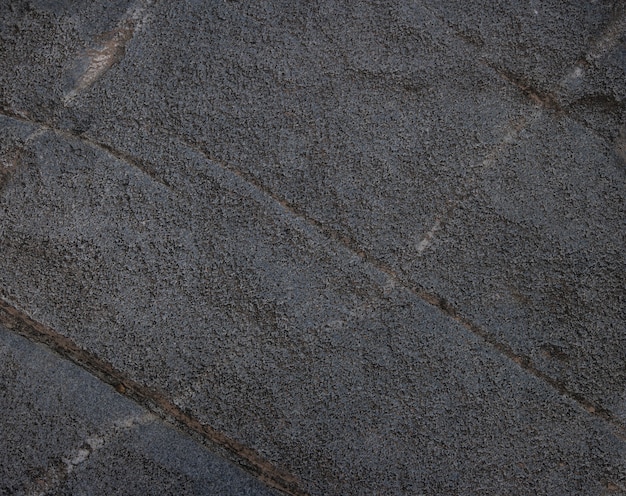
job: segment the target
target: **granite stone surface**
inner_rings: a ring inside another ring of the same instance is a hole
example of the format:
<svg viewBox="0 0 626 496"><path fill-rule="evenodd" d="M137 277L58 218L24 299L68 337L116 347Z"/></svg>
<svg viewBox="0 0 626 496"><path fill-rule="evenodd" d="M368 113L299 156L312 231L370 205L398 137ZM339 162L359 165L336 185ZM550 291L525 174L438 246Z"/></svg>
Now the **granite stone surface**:
<svg viewBox="0 0 626 496"><path fill-rule="evenodd" d="M53 331L61 348L70 342L184 412L187 426L206 425L297 481L282 491L301 494L626 494L625 158L626 12L620 2L397 2L77 1L11 1L0 7L0 294L6 304ZM121 484L133 491L203 494L267 490L197 444L161 422L156 419L123 431L55 485L61 493L109 493ZM85 436L83 428L28 422L29 437L47 439L55 429L70 429L67 446L44 445L63 454ZM21 488L36 481L13 457L7 472ZM99 382L72 364L73 387ZM50 414L82 403L70 394Z"/></svg>
<svg viewBox="0 0 626 496"><path fill-rule="evenodd" d="M129 495L158 494L201 495L205 494L260 495L278 494L268 489L246 473L200 445L178 430L160 421L157 417L118 393L110 386L101 382L78 366L61 358L42 346L34 344L0 326L0 406L2 413L2 429L0 433L0 494L12 495L25 494L125 494Z"/></svg>

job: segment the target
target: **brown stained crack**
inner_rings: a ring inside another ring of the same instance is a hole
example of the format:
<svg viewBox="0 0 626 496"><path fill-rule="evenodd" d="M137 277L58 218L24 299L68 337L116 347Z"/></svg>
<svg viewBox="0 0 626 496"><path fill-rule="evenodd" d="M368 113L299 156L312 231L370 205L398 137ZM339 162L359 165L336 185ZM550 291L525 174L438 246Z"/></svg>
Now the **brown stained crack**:
<svg viewBox="0 0 626 496"><path fill-rule="evenodd" d="M495 63L484 58L477 57L478 62L486 65L492 69L501 77L518 88L524 95L536 104L544 108L552 110L559 114L563 114L563 109L555 97L535 88L522 75L517 75L503 67ZM432 9L424 6L427 11L450 29L453 35L477 49L481 49L484 46L485 42L478 32L466 32L457 25L454 24Z"/></svg>
<svg viewBox="0 0 626 496"><path fill-rule="evenodd" d="M7 302L0 298L0 323L30 340L44 344L112 386L120 393L136 401L166 420L176 423L185 430L221 447L248 471L269 485L287 494L305 495L297 478L276 467L253 450L198 420L174 404L161 392L134 381L107 362L80 347L70 339L33 319ZM184 143L204 155L211 162L236 176L282 206L289 214L302 219L327 237L344 246L359 257L385 274L393 281L409 290L421 299L439 310L480 338L498 352L558 392L574 401L589 413L606 421L615 428L620 439L626 438L626 427L612 412L589 400L535 367L530 358L517 352L463 315L446 299L404 279L389 266L363 251L356 240L327 226L309 215L301 208L268 189L255 177L217 159L188 143ZM123 58L126 46L134 35L141 9L136 9L121 22L117 28L101 36L99 47L87 51L88 66L73 89L65 96L68 103ZM153 179L171 189L149 164L109 145L72 133L51 128L48 124L33 121L4 109L3 115L38 125L59 135L79 140L87 145L95 147L149 175ZM539 107L553 111L558 115L568 114L566 110L554 95L537 89L525 78L495 64L483 61L505 80L512 84ZM601 56L614 43L624 26L624 18L620 18L577 65L584 66ZM424 237L428 242L450 214L450 210L443 218L437 219L430 235ZM557 350L544 348L544 352L560 359L567 359ZM6 176L0 162L0 190ZM626 157L625 145L620 150L622 158Z"/></svg>
<svg viewBox="0 0 626 496"><path fill-rule="evenodd" d="M89 86L102 74L121 59L124 55L126 43L131 39L134 32L134 23L130 20L125 20L119 28L109 33L103 38L103 42L100 48L88 50L87 55L90 62L88 67L79 80L75 90L76 93Z"/></svg>
<svg viewBox="0 0 626 496"><path fill-rule="evenodd" d="M573 400L589 413L598 417L609 423L614 429L616 435L626 441L626 427L617 416L607 409L594 402L587 399L581 394L571 390L562 383L535 367L530 357L517 353L507 344L499 341L489 333L474 323L468 318L461 315L459 311L445 299L418 286L402 282L405 286L410 288L419 297L438 308L461 325L479 337L497 351L511 360L527 372L536 377L554 389L560 394Z"/></svg>
<svg viewBox="0 0 626 496"><path fill-rule="evenodd" d="M482 59L482 62L496 72L502 78L516 87L529 99L537 105L545 109L553 111L558 115L563 115L567 113L555 95L551 93L545 92L535 87L522 75L518 75L502 66Z"/></svg>
<svg viewBox="0 0 626 496"><path fill-rule="evenodd" d="M548 358L553 358L561 361L568 362L570 359L569 355L559 346L551 343L547 343L540 346L543 355Z"/></svg>
<svg viewBox="0 0 626 496"><path fill-rule="evenodd" d="M541 110L548 110L552 112L554 116L559 117L565 116L581 125L591 134L605 142L607 138L603 136L591 127L572 110L572 105L559 99L554 93L542 91L531 84L526 77L516 74L505 68L481 58L481 62L492 69L503 79L517 88L522 94L536 105ZM600 99L605 107L609 105L613 111L616 106L609 100L608 104L601 96ZM572 75L576 75L582 66L576 65Z"/></svg>
<svg viewBox="0 0 626 496"><path fill-rule="evenodd" d="M300 218L314 227L325 236L341 244L363 260L388 276L390 280L408 290L422 300L436 308L478 337L496 351L510 360L527 372L534 376L562 395L574 401L587 412L608 422L614 429L617 436L626 440L626 425L611 411L588 399L542 371L534 365L530 357L518 353L509 345L500 341L490 333L461 314L457 308L443 297L403 278L390 266L364 251L355 239L343 233L339 232L310 216L301 208L284 199L263 185L257 178L213 157L203 150L189 143L184 143L189 147L202 154L206 159L239 178L279 204L290 214ZM446 216L451 215L457 202L449 204ZM524 123L518 123L519 130L524 127Z"/></svg>
<svg viewBox="0 0 626 496"><path fill-rule="evenodd" d="M234 166L214 157L201 148L190 143L181 141L185 145L203 156L217 167L231 174L280 205L288 214L299 218L312 226L326 237L344 246L360 258L388 276L390 280L404 287L426 302L435 307L473 333L501 354L563 395L575 401L588 412L610 423L619 433L620 437L626 438L626 427L613 413L572 390L535 367L529 357L518 354L507 344L502 342L464 316L450 303L444 298L404 279L393 268L364 251L355 239L328 226L306 213L304 209L284 199L265 186L260 180ZM77 135L53 129L45 124L31 121L14 112L8 112L4 109L3 115L23 121L81 141L91 146L96 147L146 173L153 179L173 190L154 170L152 166L108 145L96 142L81 135ZM162 409L164 415L170 415L169 408L175 408L172 417L197 429L202 432L202 426L189 415L168 401L169 407ZM140 385L129 386L126 382L121 381L111 382L120 393L130 395L137 394L141 399ZM528 124L528 119L511 123L511 132L514 136ZM461 199L455 202L449 203L447 211L440 223L446 222ZM208 437L218 435L209 431ZM292 494L303 494L301 491Z"/></svg>
<svg viewBox="0 0 626 496"><path fill-rule="evenodd" d="M289 495L302 496L307 495L300 487L301 483L296 477L279 468L245 445L195 418L171 402L162 392L135 381L109 363L94 354L79 347L75 342L32 318L0 297L0 324L12 331L34 342L43 344L65 358L80 366L104 382L111 385L121 394L127 396L164 420L174 423L190 434L194 434L203 440L218 446L233 461L266 484ZM56 480L56 471L51 478Z"/></svg>
<svg viewBox="0 0 626 496"><path fill-rule="evenodd" d="M71 141L78 141L85 145L98 150L138 170L149 177L154 181L171 190L172 188L168 181L156 173L153 166L144 160L132 156L109 145L90 138L81 133L58 129L47 123L32 118L22 113L6 107L0 107L0 115L22 122L39 127L39 129L28 138L24 146L30 141L45 131L50 131L59 136ZM3 187L2 162L0 162L0 191ZM11 169L7 167L6 181L8 181ZM15 161L13 161L8 165L15 165Z"/></svg>
<svg viewBox="0 0 626 496"><path fill-rule="evenodd" d="M71 134L71 136L83 142L88 145L99 149L105 152L109 155L137 169L158 183L172 191L174 191L170 183L155 171L154 167L146 161L117 149L107 144L88 138L83 135L79 135Z"/></svg>
<svg viewBox="0 0 626 496"><path fill-rule="evenodd" d="M552 87L553 92L547 92L537 88L523 75L516 74L493 61L488 60L477 53L476 60L492 69L502 78L516 87L529 99L541 108L553 111L557 117L565 115L582 125L590 132L603 141L607 138L599 134L584 121L573 112L568 102L561 99L554 93L559 92L565 81L581 77L587 69L621 43L626 33L626 2L621 1L615 4L611 19L602 32L591 41L588 49L573 65L568 74L564 76L556 87ZM485 43L479 33L465 30L426 5L422 5L423 8L451 30L452 34L467 44L473 46L476 50L481 50Z"/></svg>
<svg viewBox="0 0 626 496"><path fill-rule="evenodd" d="M612 113L620 116L623 111L625 106L624 102L620 101L612 95L608 94L588 94L571 102L571 107L583 107L591 109L598 109L606 114Z"/></svg>

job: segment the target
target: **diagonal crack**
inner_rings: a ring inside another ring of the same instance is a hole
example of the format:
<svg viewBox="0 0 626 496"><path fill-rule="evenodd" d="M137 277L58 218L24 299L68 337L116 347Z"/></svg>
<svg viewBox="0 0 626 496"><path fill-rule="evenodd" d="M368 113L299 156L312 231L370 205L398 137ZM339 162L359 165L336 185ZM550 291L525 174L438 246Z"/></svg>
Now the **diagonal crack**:
<svg viewBox="0 0 626 496"><path fill-rule="evenodd" d="M185 144L207 158L210 162L214 163L252 186L282 206L288 213L301 219L313 226L327 237L343 245L363 260L388 276L391 280L405 288L422 300L431 305L477 336L492 348L509 359L524 370L542 381L560 394L572 399L587 412L611 424L621 438L626 440L626 427L614 413L593 401L589 400L579 393L570 389L564 384L537 368L528 356L518 353L509 345L500 341L494 336L465 316L442 296L428 290L421 286L406 279L397 273L392 267L376 258L362 249L356 240L329 227L311 216L298 206L284 199L266 187L256 178L222 161L211 156L201 149L188 143ZM454 209L456 203L451 203L445 216L440 222L444 222Z"/></svg>
<svg viewBox="0 0 626 496"><path fill-rule="evenodd" d="M203 149L182 140L178 137L173 137L184 145L200 154L217 167L252 187L281 206L288 214L299 218L315 228L326 237L339 243L397 283L413 293L419 298L436 308L479 337L488 345L526 371L541 380L559 393L573 400L589 413L606 421L616 429L621 437L626 438L626 427L614 413L571 389L534 366L529 357L518 353L509 345L501 341L466 317L462 313L443 297L423 287L404 278L390 266L363 250L355 239L328 226L306 213L304 209L286 200L268 188L257 178L211 155ZM80 135L58 130L44 123L30 120L22 115L3 108L0 114L52 131L62 136L77 140L101 150L149 175L155 181L176 192L174 188L163 180L149 164L111 146ZM445 222L454 210L457 202L452 202L440 222ZM514 125L511 133L515 134L526 125L526 121ZM185 413L190 421L198 423Z"/></svg>
<svg viewBox="0 0 626 496"><path fill-rule="evenodd" d="M474 48L476 52L475 61L490 68L501 78L516 88L529 100L541 109L551 111L554 116L559 117L565 116L581 125L589 132L603 141L607 141L607 137L599 133L572 110L571 103L564 99L561 93L564 83L570 80L579 78L583 76L587 68L603 57L620 43L626 33L626 3L617 1L610 20L601 32L589 43L588 48L582 56L571 66L569 71L559 81L555 82L546 90L540 89L524 75L509 69L496 61L488 59L483 50L485 42L478 33L467 33L459 26L426 5L421 5L428 13L450 29L451 34Z"/></svg>
<svg viewBox="0 0 626 496"><path fill-rule="evenodd" d="M578 64L582 65L585 63L590 64L601 58L617 46L621 41L626 32L626 3L621 2L617 2L610 21L605 27L603 31L591 42L590 47Z"/></svg>
<svg viewBox="0 0 626 496"><path fill-rule="evenodd" d="M568 111L564 108L555 95L543 91L533 86L531 82L527 80L524 76L517 74L498 64L483 59L480 61L490 68L506 81L514 86L531 101L543 108L554 111L556 115L569 115Z"/></svg>
<svg viewBox="0 0 626 496"><path fill-rule="evenodd" d="M138 170L163 186L173 191L172 187L165 179L155 172L154 168L145 161L122 151L118 150L107 144L92 139L82 134L72 132L65 130L58 129L47 123L24 115L24 113L15 111L6 107L0 107L0 115L21 122L36 126L40 129L30 137L28 141L41 134L47 130L63 138L74 141L78 141L90 147L98 150Z"/></svg>
<svg viewBox="0 0 626 496"><path fill-rule="evenodd" d="M566 117L584 127L586 131L602 141L607 141L606 137L599 133L594 129L583 119L574 112L572 110L568 103L562 99L560 95L554 92L543 91L535 86L524 76L516 73L500 65L485 59L480 59L480 63L484 64L491 69L500 77L505 81L518 89L521 94L536 105L541 111L549 111L555 118ZM567 77L577 77L578 71L582 71L582 65L576 64L570 74L561 80L562 83Z"/></svg>
<svg viewBox="0 0 626 496"><path fill-rule="evenodd" d="M94 354L79 347L76 343L45 325L32 319L9 303L0 294L0 324L32 341L46 345L63 357L80 366L104 382L113 386L117 391L133 400L164 420L177 425L190 434L198 436L203 440L219 447L226 456L269 486L279 490L286 494L296 496L307 495L300 487L300 481L294 476L277 467L247 446L208 425L201 422L182 410L159 391L136 382L109 363L101 359Z"/></svg>

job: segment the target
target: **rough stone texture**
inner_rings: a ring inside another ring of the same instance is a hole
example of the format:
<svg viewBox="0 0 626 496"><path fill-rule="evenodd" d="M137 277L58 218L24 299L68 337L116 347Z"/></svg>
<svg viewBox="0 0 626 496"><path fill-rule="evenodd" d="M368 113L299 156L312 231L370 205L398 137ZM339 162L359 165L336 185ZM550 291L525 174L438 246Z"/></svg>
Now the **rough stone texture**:
<svg viewBox="0 0 626 496"><path fill-rule="evenodd" d="M374 268L336 241L328 240L288 210L237 177L186 148L166 143L174 158L186 157L179 177L166 177L169 187L155 181L143 171L73 137L47 131L29 143L31 162L15 174L2 193L3 250L6 266L0 284L32 314L143 383L164 391L183 409L247 445L301 478L306 489L316 494L363 492L442 491L467 492L479 487L487 493L514 491L581 494L601 492L602 488L623 478L623 445L606 426L491 349L478 338Z"/></svg>
<svg viewBox="0 0 626 496"><path fill-rule="evenodd" d="M251 477L197 445L194 441L162 423L153 422L122 433L111 442L101 448L81 466L81 470L68 477L58 494L69 495L83 494L100 495L120 494L155 495L171 494L216 495L226 494L247 496L258 495L275 495L280 494L263 487Z"/></svg>
<svg viewBox="0 0 626 496"><path fill-rule="evenodd" d="M450 27L456 35L476 47L479 58L500 70L523 87L554 97L556 102L575 117L611 141L626 134L623 127L626 122L626 44L626 4L618 0L585 2L537 1L496 2L451 0L428 5L429 10Z"/></svg>
<svg viewBox="0 0 626 496"><path fill-rule="evenodd" d="M17 494L37 485L37 481L53 480L56 475L64 474L66 469L64 459L85 444L87 438L100 431L112 429L117 420L141 416L141 409L128 400L116 396L112 389L104 385L81 369L61 360L50 352L10 333L5 328L0 328L1 378L0 382L2 415L0 477L2 494Z"/></svg>
<svg viewBox="0 0 626 496"><path fill-rule="evenodd" d="M62 359L48 350L13 334L0 326L0 408L2 412L2 428L0 432L0 494L12 495L25 494L234 494L274 494L242 471L203 448L175 429L159 421L152 415L75 365Z"/></svg>
<svg viewBox="0 0 626 496"><path fill-rule="evenodd" d="M515 143L481 166L467 184L467 192L442 224L428 249L419 255L415 247L402 245L401 271L416 283L443 295L467 316L562 383L605 406L625 418L626 348L626 312L623 276L626 270L623 248L626 242L623 228L625 180L624 170L608 144L567 118L555 122L550 114L537 115L518 135Z"/></svg>
<svg viewBox="0 0 626 496"><path fill-rule="evenodd" d="M625 269L623 256L604 252L602 241L592 241L601 232L612 232L612 246L621 246L626 241L618 220L624 216L624 174L619 155L588 130L546 109L544 117L531 100L526 103L517 88L479 61L482 52L458 38L427 9L414 4L401 6L372 5L368 9L318 5L315 9L290 6L272 9L263 4L248 8L238 4L163 4L153 11L143 33L129 45L126 58L100 82L59 113L59 124L72 121L71 115L90 115L88 135L141 159L150 156L149 164L161 176L181 167L177 160L165 171L158 154L147 150L167 132L198 148L291 204L295 210L349 238L353 245L392 267L408 279L458 304L460 309L518 352L534 357L535 364L574 391L620 413L624 408L624 288L615 278ZM493 219L501 215L503 201L509 211L504 222L484 224L492 241L476 239L475 219L467 219L461 239L452 241L450 251L432 256L447 222L457 222L455 204L476 194L472 189L485 168L506 175L504 157L531 133L536 119L544 124L534 136L542 154L527 147L514 157L519 167L534 166L540 172L547 162L561 172L544 196L540 233L533 233L527 198L538 198L544 190L540 180L515 180L514 190L500 183L502 202L481 205L480 210ZM605 203L603 189L596 190L593 224L577 226L579 238L590 238L595 247L584 255L592 288L587 293L584 337L572 339L582 324L578 314L555 316L554 308L579 307L573 291L536 294L543 301L534 304L518 295L535 294L537 281L525 276L528 268L545 278L573 280L581 275L571 267L583 263L559 233L566 216L583 221L590 214L574 196L560 192L558 182L582 192L590 184L609 181L610 194ZM608 6L588 7L589 12L553 5L543 30L531 31L562 47L557 61L543 51L540 65L530 67L555 81L578 59L569 59L568 51L577 52L611 19ZM548 37L564 19L586 27L577 31L560 27L559 38ZM566 361L544 356L546 347L563 350ZM516 246L515 260L508 260L497 244ZM493 41L503 36L492 15L485 17L494 24ZM181 33L170 26L193 22L194 28ZM505 312L493 311L494 298L504 299ZM618 88L618 72L602 80ZM460 261L453 248L457 242L466 247ZM585 348L598 329L600 336L595 346ZM509 46L521 42L509 30ZM569 170L573 156L579 171ZM546 262L533 268L537 257ZM549 134L559 147L545 140Z"/></svg>
<svg viewBox="0 0 626 496"><path fill-rule="evenodd" d="M18 109L22 112L35 112L42 116L50 116L67 91L72 87L86 66L88 51L98 46L104 36L114 28L132 3L128 0L113 0L109 2L101 2L57 0L4 1L0 6L0 70L1 74L0 105Z"/></svg>
<svg viewBox="0 0 626 496"><path fill-rule="evenodd" d="M624 12L617 2L512 4L505 9L490 2L463 3L369 2L361 4L270 2L120 2L101 16L99 1L83 7L69 2L17 2L2 11L0 158L0 248L3 254L0 287L5 298L139 381L160 390L195 417L247 445L302 480L303 488L315 494L411 493L552 494L599 494L626 491L623 425L626 420L624 245ZM493 347L449 317L450 307L426 305L423 291L440 296L502 346ZM608 410L613 421L604 422L570 398L581 397ZM145 451L102 453L103 457L129 458L131 466L144 466ZM570 390L569 400L552 388ZM83 487L77 478L67 491Z"/></svg>
<svg viewBox="0 0 626 496"><path fill-rule="evenodd" d="M0 116L0 191L7 183L13 174L23 163L23 151L24 147L29 141L30 137L37 133L38 127L26 123L13 120Z"/></svg>
<svg viewBox="0 0 626 496"><path fill-rule="evenodd" d="M446 0L440 2L428 2L429 8L439 18L454 29L455 33L477 48L481 57L515 74L545 91L553 90L554 82L564 76L612 21L620 7L621 2L614 0L604 0L589 2L562 2L558 0L538 1L513 1L506 4L481 0L476 1Z"/></svg>
<svg viewBox="0 0 626 496"><path fill-rule="evenodd" d="M609 141L615 143L617 152L623 165L626 161L626 11L626 3L597 43L594 43L583 59L564 76L558 90L558 97L566 109L578 120Z"/></svg>

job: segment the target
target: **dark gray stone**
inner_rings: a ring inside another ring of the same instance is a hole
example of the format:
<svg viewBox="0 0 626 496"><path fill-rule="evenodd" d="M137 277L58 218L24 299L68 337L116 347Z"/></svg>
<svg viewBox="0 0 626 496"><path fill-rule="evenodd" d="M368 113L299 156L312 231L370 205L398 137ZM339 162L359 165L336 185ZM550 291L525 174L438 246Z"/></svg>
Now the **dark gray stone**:
<svg viewBox="0 0 626 496"><path fill-rule="evenodd" d="M443 295L466 316L521 354L531 358L532 363L569 388L598 403L624 418L626 373L625 292L622 280L626 268L623 247L626 243L626 234L623 227L626 180L623 167L616 159L610 145L567 117L556 122L550 115L538 115L518 135L515 142L476 170L476 175L468 181L466 194L460 199L451 213L441 212L442 222L432 241L432 246L421 252L401 238L397 265L404 276L430 290Z"/></svg>
<svg viewBox="0 0 626 496"><path fill-rule="evenodd" d="M555 91L555 86L573 67L619 13L621 1L617 0L604 0L589 2L563 2L558 0L538 1L517 0L505 3L480 0L447 0L440 2L429 2L429 9L453 29L455 34L478 49L480 57L519 78L520 82L548 93Z"/></svg>
<svg viewBox="0 0 626 496"><path fill-rule="evenodd" d="M590 215L579 201L555 184L549 192L542 187L542 167L554 168L569 176L564 183L580 191L608 176L614 186L605 203L602 189L591 200L600 232L611 232L613 246L623 240L623 178L616 153L590 131L548 110L533 138L544 151L540 157L530 148L517 146L542 109L526 101L516 87L479 62L481 51L456 36L426 8L414 5L373 5L366 9L321 5L315 8L287 6L274 12L266 3L249 8L234 3L214 4L158 5L147 28L130 45L124 61L62 111L93 114L87 135L146 161L159 178L181 173L183 160L172 158L169 166L160 165L164 132L196 147L217 162L222 162L293 205L294 210L345 236L355 248L390 266L409 282L422 286L457 304L460 310L519 352L532 356L535 364L574 391L621 413L625 379L619 365L623 356L623 291L615 279L624 260L617 255L605 257L600 240L583 259L574 260L563 236L565 214L582 222ZM440 232L460 198L471 197L485 162L496 176L506 172L508 149L520 150L513 158L520 167L533 167L534 172L507 184L497 183L501 204L477 206L487 217L468 220L461 239L450 241L449 253L430 255L428 245ZM557 279L564 273L569 285L580 275L580 263L587 263L588 294L583 342L572 338L582 324L579 314L566 315L553 309L576 304L554 292L548 296L534 292L539 280L524 276L530 272ZM586 30L570 36L576 52L608 23L606 5L561 7L541 5L544 37L566 18L586 25ZM521 233L507 225L493 226L503 204L512 210L528 198L538 199L544 191L548 195L539 238L527 229ZM563 49L557 64L549 57L532 70L560 77L578 61ZM608 353L583 350L600 328L599 347L606 339L616 344ZM566 361L546 360L545 347L565 348ZM471 5L490 23L494 40L504 32L491 15ZM492 311L495 296L506 300L504 313ZM180 34L170 26L188 23L192 18L194 27ZM598 233L589 226L575 235L594 238ZM509 259L499 244L516 246L516 253ZM540 304L519 296L530 294L547 300ZM579 172L567 171L573 153ZM617 87L618 76L602 79ZM536 17L532 9L524 6L524 15ZM561 36L569 36L567 29L552 41L559 45ZM607 284L613 288L609 300L604 289ZM544 260L535 269L535 258ZM585 120L572 109L573 117Z"/></svg>
<svg viewBox="0 0 626 496"><path fill-rule="evenodd" d="M582 123L594 130L601 136L616 144L616 150L623 163L626 162L626 154L624 145L626 137L626 3L622 9L588 50L583 59L564 76L558 89L558 97L569 113Z"/></svg>
<svg viewBox="0 0 626 496"><path fill-rule="evenodd" d="M110 32L114 31L133 2L129 0L116 0L108 2L53 0L15 0L0 3L0 107L14 109L39 119L49 119L66 94L76 83L78 75L85 70L89 51L101 47Z"/></svg>
<svg viewBox="0 0 626 496"><path fill-rule="evenodd" d="M196 443L172 427L168 426L79 367L36 345L0 327L0 408L2 415L0 434L0 494L14 495L23 494L234 494L275 494L253 478Z"/></svg>
<svg viewBox="0 0 626 496"><path fill-rule="evenodd" d="M273 491L263 487L259 482L200 446L189 438L162 423L153 422L141 425L134 429L124 431L109 443L100 447L81 467L80 471L73 472L58 493L70 495L80 494L101 495L119 494L154 495L172 494L189 495L238 495L245 496L278 494Z"/></svg>
<svg viewBox="0 0 626 496"><path fill-rule="evenodd" d="M624 476L624 446L607 425L485 345L481 340L338 243L327 239L288 210L230 172L174 141L161 143L172 159L186 164L159 183L137 168L77 139L47 131L29 144L36 162L15 175L2 194L2 246L6 263L0 284L32 314L143 383L164 391L180 407L301 478L305 489L315 494L426 492L467 492L535 494L599 494L610 484L621 484ZM134 465L143 466L143 454L126 454ZM163 153L160 167L166 171L171 164ZM186 478L168 481L187 489Z"/></svg>
<svg viewBox="0 0 626 496"><path fill-rule="evenodd" d="M65 474L66 464L64 458L83 445L90 436L102 430L112 429L116 421L141 415L141 409L121 396L82 369L59 358L50 352L0 328L0 409L2 413L2 428L0 432L0 494L18 494L52 485Z"/></svg>
<svg viewBox="0 0 626 496"><path fill-rule="evenodd" d="M30 124L6 117L0 115L0 191L4 187L18 168L24 165L27 160L25 156L25 146L29 141L38 131L38 126Z"/></svg>
<svg viewBox="0 0 626 496"><path fill-rule="evenodd" d="M625 489L625 444L608 425L515 364L407 288L422 287L447 299L456 309L557 382L624 418L624 225L623 114L608 120L593 98L599 88L619 103L622 49L618 43L594 60L579 82L567 78L595 38L607 32L612 10L610 3L513 5L505 11L479 3L418 5L414 2L360 4L269 2L158 2L120 3L96 23L100 1L71 14L71 2L35 2L32 9L4 9L2 16L19 27L3 30L6 73L0 79L3 112L1 152L12 161L0 193L0 287L10 301L144 384L160 389L191 414L292 472L312 494L415 493L601 494ZM128 484L159 475L145 449L110 446L101 459L128 458L142 475ZM165 490L186 491L194 479L186 473L160 480ZM113 476L94 458L89 474L109 483ZM68 482L68 491L80 490L84 481L77 476ZM164 474L180 473L167 461Z"/></svg>

